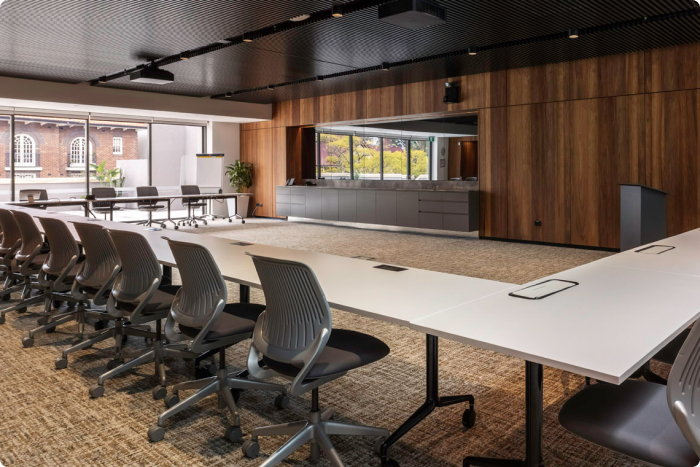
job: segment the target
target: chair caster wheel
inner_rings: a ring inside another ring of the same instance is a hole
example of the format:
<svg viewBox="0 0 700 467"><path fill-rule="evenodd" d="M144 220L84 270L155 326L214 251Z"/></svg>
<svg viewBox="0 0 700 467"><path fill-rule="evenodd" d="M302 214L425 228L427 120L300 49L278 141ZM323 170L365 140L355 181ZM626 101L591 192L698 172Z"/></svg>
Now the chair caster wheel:
<svg viewBox="0 0 700 467"><path fill-rule="evenodd" d="M22 341L22 342L24 348L29 348L33 346L34 344L34 339L30 337L24 337Z"/></svg>
<svg viewBox="0 0 700 467"><path fill-rule="evenodd" d="M230 442L235 443L242 439L243 435L241 428L236 426L229 426L226 430L225 434L225 438Z"/></svg>
<svg viewBox="0 0 700 467"><path fill-rule="evenodd" d="M42 326L48 323L49 319L49 318L45 316L37 319L37 324L41 326Z"/></svg>
<svg viewBox="0 0 700 467"><path fill-rule="evenodd" d="M27 307L20 307L22 308L18 308L17 311L19 313L25 313L27 311Z"/></svg>
<svg viewBox="0 0 700 467"><path fill-rule="evenodd" d="M260 447L257 441L250 440L246 440L243 444L241 449L246 458L255 458L259 455Z"/></svg>
<svg viewBox="0 0 700 467"><path fill-rule="evenodd" d="M157 400L158 401L166 398L164 397L168 395L168 390L162 386L157 386L152 389L151 390L151 394L153 395L153 399Z"/></svg>
<svg viewBox="0 0 700 467"><path fill-rule="evenodd" d="M275 406L279 409L284 409L288 407L290 402L288 396L285 394L281 394L276 397L274 402Z"/></svg>
<svg viewBox="0 0 700 467"><path fill-rule="evenodd" d="M68 363L67 359L62 357L58 357L55 361L55 368L58 370L67 368Z"/></svg>
<svg viewBox="0 0 700 467"><path fill-rule="evenodd" d="M148 429L148 437L151 442L157 442L161 441L164 437L165 433L165 428L157 425L154 425Z"/></svg>
<svg viewBox="0 0 700 467"><path fill-rule="evenodd" d="M232 219L228 219L228 222L231 223L232 223Z"/></svg>
<svg viewBox="0 0 700 467"><path fill-rule="evenodd" d="M77 345L83 341L83 339L77 337L71 340L71 345L73 346Z"/></svg>
<svg viewBox="0 0 700 467"><path fill-rule="evenodd" d="M122 359L113 359L109 361L108 360L107 366L108 370L112 370L112 369L116 368L124 363L124 360Z"/></svg>
<svg viewBox="0 0 700 467"><path fill-rule="evenodd" d="M90 387L89 392L90 397L94 399L95 398L99 398L103 396L104 394L104 387L101 385L97 384Z"/></svg>
<svg viewBox="0 0 700 467"><path fill-rule="evenodd" d="M375 444L375 453L379 456L381 456L381 447L386 440L387 439L383 437L379 439L378 439Z"/></svg>
<svg viewBox="0 0 700 467"><path fill-rule="evenodd" d="M462 423L464 427L468 429L473 427L475 425L476 417L476 413L474 409L473 408L469 408L464 411L462 419Z"/></svg>
<svg viewBox="0 0 700 467"><path fill-rule="evenodd" d="M106 326L106 322L102 320L97 320L93 325L93 329L97 331L104 329Z"/></svg>
<svg viewBox="0 0 700 467"><path fill-rule="evenodd" d="M198 224L195 224L194 227L197 228L198 228Z"/></svg>
<svg viewBox="0 0 700 467"><path fill-rule="evenodd" d="M11 295L10 294L6 294L1 297L0 296L0 300L5 301L9 301L11 297Z"/></svg>
<svg viewBox="0 0 700 467"><path fill-rule="evenodd" d="M231 393L234 400L234 402L238 403L239 399L240 399L241 391L240 389L230 389Z"/></svg>
<svg viewBox="0 0 700 467"><path fill-rule="evenodd" d="M174 229L177 230L179 229L179 226L176 225L175 227L174 225Z"/></svg>
<svg viewBox="0 0 700 467"><path fill-rule="evenodd" d="M56 331L56 327L52 327L45 330L46 334L53 333Z"/></svg>
<svg viewBox="0 0 700 467"><path fill-rule="evenodd" d="M4 324L5 322L5 317L4 315L0 315L0 324Z"/></svg>
<svg viewBox="0 0 700 467"><path fill-rule="evenodd" d="M171 395L164 398L164 403L167 408L170 408L174 406L180 402L179 396L176 394L171 394Z"/></svg>
<svg viewBox="0 0 700 467"><path fill-rule="evenodd" d="M205 221L203 222L205 226L209 224Z"/></svg>

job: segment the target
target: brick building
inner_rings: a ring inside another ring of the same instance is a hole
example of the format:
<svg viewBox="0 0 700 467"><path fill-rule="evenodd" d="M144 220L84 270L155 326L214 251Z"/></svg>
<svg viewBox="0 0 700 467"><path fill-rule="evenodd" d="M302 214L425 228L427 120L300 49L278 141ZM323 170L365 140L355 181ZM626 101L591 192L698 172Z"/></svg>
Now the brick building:
<svg viewBox="0 0 700 467"><path fill-rule="evenodd" d="M78 119L65 119L45 117L33 117L15 116L15 173L17 179L84 177L85 161L85 121ZM90 146L91 162L99 164L106 160L106 167L110 169L116 167L118 160L138 159L138 133L147 131L147 124L123 122L92 121L90 127ZM0 120L0 153L5 155L5 164L0 169L3 178L10 178L10 132L9 119Z"/></svg>

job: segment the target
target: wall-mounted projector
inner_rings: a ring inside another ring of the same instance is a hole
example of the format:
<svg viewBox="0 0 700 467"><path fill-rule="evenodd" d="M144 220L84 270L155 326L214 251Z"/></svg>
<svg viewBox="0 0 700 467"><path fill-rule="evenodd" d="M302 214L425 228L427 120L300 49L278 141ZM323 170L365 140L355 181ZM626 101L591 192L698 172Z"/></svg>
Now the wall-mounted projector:
<svg viewBox="0 0 700 467"><path fill-rule="evenodd" d="M378 6L378 12L379 20L385 22L398 26L412 30L416 30L445 23L446 21L446 10L434 1L428 0L399 0Z"/></svg>
<svg viewBox="0 0 700 467"><path fill-rule="evenodd" d="M130 82L137 83L162 85L174 82L174 74L168 71L160 69L156 67L147 67L130 74Z"/></svg>

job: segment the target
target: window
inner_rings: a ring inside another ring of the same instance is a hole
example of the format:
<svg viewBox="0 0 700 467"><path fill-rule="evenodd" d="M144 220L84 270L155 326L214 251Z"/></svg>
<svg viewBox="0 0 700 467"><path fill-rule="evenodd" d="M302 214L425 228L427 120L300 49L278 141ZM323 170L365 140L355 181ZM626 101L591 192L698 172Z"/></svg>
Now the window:
<svg viewBox="0 0 700 467"><path fill-rule="evenodd" d="M36 179L36 174L34 173L19 173L15 174L15 179Z"/></svg>
<svg viewBox="0 0 700 467"><path fill-rule="evenodd" d="M409 140L389 138L383 138L383 180L404 180L408 179L408 146Z"/></svg>
<svg viewBox="0 0 700 467"><path fill-rule="evenodd" d="M73 139L70 145L70 166L75 167L84 168L85 164L85 137L78 137ZM91 162L95 164L95 158L93 150L92 142L90 142L90 146Z"/></svg>
<svg viewBox="0 0 700 467"><path fill-rule="evenodd" d="M363 137L353 136L353 169L354 179L367 180L379 180L381 175L381 138L375 137Z"/></svg>
<svg viewBox="0 0 700 467"><path fill-rule="evenodd" d="M430 163L431 159L430 155L431 147L431 142L424 140L412 140L410 143L410 178L414 180L430 180Z"/></svg>
<svg viewBox="0 0 700 467"><path fill-rule="evenodd" d="M121 137L113 137L113 154L116 155L122 155L123 153L123 138Z"/></svg>
<svg viewBox="0 0 700 467"><path fill-rule="evenodd" d="M350 167L351 153L350 136L346 135L340 135L326 134L320 133L317 148L318 152L317 156L318 176L328 179L351 179Z"/></svg>
<svg viewBox="0 0 700 467"><path fill-rule="evenodd" d="M15 156L15 166L20 167L33 167L36 165L35 148L35 142L33 138L26 134L19 134L15 136L14 144Z"/></svg>

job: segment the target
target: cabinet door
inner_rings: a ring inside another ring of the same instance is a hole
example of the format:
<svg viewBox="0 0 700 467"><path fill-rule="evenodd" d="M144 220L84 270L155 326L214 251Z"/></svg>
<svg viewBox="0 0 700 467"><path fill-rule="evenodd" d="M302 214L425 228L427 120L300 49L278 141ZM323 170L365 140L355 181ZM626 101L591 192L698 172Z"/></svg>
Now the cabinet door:
<svg viewBox="0 0 700 467"><path fill-rule="evenodd" d="M291 214L290 208L290 204L277 202L279 203L276 203L276 215L279 216L290 216Z"/></svg>
<svg viewBox="0 0 700 467"><path fill-rule="evenodd" d="M305 195L306 203L306 217L314 219L322 219L322 194L320 189L308 188Z"/></svg>
<svg viewBox="0 0 700 467"><path fill-rule="evenodd" d="M469 215L453 214L443 214L443 229L445 230L467 232L469 231Z"/></svg>
<svg viewBox="0 0 700 467"><path fill-rule="evenodd" d="M399 191L396 193L397 201L397 225L407 227L419 227L419 206L418 208L419 201L418 192L412 191Z"/></svg>
<svg viewBox="0 0 700 467"><path fill-rule="evenodd" d="M376 224L376 192L373 190L357 190L357 222L371 224Z"/></svg>
<svg viewBox="0 0 700 467"><path fill-rule="evenodd" d="M323 189L322 192L322 218L325 220L338 220L338 189Z"/></svg>
<svg viewBox="0 0 700 467"><path fill-rule="evenodd" d="M397 225L397 221L396 217L397 213L397 200L396 191L390 191L378 190L376 193L376 209L377 223L383 225Z"/></svg>
<svg viewBox="0 0 700 467"><path fill-rule="evenodd" d="M293 204L289 207L291 208L290 212L290 216L295 217L306 217L306 210L305 205L301 204Z"/></svg>
<svg viewBox="0 0 700 467"><path fill-rule="evenodd" d="M443 214L426 212L421 212L419 216L419 224L420 228L431 229L437 229L439 230L443 228Z"/></svg>
<svg viewBox="0 0 700 467"><path fill-rule="evenodd" d="M357 222L357 190L349 190L343 189L338 191L338 220L346 222Z"/></svg>

